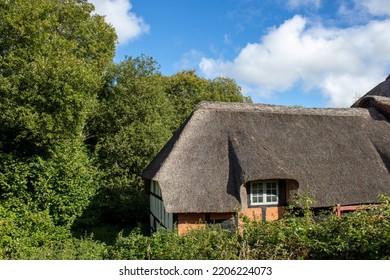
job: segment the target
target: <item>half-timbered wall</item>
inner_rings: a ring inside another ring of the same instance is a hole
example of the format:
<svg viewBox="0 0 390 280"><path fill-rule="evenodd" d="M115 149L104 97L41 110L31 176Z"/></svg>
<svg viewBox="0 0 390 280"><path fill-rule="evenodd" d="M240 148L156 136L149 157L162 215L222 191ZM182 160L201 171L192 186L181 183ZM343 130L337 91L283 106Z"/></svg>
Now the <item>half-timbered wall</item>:
<svg viewBox="0 0 390 280"><path fill-rule="evenodd" d="M172 230L174 226L173 215L172 213L167 213L163 204L161 191L159 186L156 181L151 181L150 190L150 222L151 230L154 232L158 230L161 227Z"/></svg>

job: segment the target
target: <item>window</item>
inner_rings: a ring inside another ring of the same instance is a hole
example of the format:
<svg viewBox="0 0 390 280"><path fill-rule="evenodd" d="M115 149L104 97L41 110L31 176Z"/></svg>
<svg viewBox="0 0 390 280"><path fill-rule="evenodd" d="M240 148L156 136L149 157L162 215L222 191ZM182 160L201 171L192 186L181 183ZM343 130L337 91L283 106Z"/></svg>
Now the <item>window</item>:
<svg viewBox="0 0 390 280"><path fill-rule="evenodd" d="M251 182L250 187L250 204L251 206L262 205L274 205L279 203L278 192L278 182L276 181L257 181L255 182Z"/></svg>

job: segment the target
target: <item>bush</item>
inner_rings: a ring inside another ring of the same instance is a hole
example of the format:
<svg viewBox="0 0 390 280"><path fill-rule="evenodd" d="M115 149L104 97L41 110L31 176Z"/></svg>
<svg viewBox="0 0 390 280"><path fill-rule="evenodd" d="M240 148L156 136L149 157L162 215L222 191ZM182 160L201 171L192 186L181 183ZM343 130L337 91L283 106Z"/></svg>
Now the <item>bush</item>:
<svg viewBox="0 0 390 280"><path fill-rule="evenodd" d="M70 238L62 240L51 240L35 250L33 255L31 255L29 259L48 260L100 260L104 259L107 253L107 246L103 243L100 242L93 239L93 236L83 238L79 239L74 238Z"/></svg>
<svg viewBox="0 0 390 280"><path fill-rule="evenodd" d="M47 211L32 211L7 212L5 208L0 205L0 259L83 259L174 260L178 259L191 260L270 259L274 260L279 259L285 260L292 259L390 259L390 225L389 212L390 208L389 199L385 197L382 204L378 206L352 212L339 217L333 214L325 214L319 219L308 209L295 216L296 211L291 212L281 219L273 222L256 222L246 221L242 231L227 231L216 225L209 225L204 229L193 230L183 236L178 236L177 231L162 230L150 236L143 235L140 227L132 231L126 236L122 231L111 245L97 241L91 235L80 238L71 237L67 227L55 226Z"/></svg>
<svg viewBox="0 0 390 280"><path fill-rule="evenodd" d="M106 256L107 259L120 260L120 259L133 260L142 260L146 259L148 247L149 246L148 241L148 237L141 234L141 230L138 228L131 232L128 236L124 237L122 231L119 235L114 245L110 246L110 247Z"/></svg>
<svg viewBox="0 0 390 280"><path fill-rule="evenodd" d="M311 244L311 253L309 257L313 259L390 259L390 204L388 198L382 197L383 202L379 207L373 206L363 210L358 210L344 215L340 218L333 215L319 224L319 228L312 236L313 241Z"/></svg>

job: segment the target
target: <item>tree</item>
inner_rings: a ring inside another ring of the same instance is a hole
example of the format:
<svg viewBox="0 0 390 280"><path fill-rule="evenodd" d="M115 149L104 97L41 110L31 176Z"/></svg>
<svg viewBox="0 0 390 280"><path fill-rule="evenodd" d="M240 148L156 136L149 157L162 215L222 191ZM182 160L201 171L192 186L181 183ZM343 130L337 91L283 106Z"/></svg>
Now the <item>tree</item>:
<svg viewBox="0 0 390 280"><path fill-rule="evenodd" d="M95 207L92 212L101 213L103 221L120 224L130 224L145 217L139 213L145 213L146 203L143 191L143 182L141 176L142 171L170 137L173 129L173 116L174 110L164 91L162 77L158 71L159 66L153 58L144 55L136 58L128 57L120 63L112 65L106 76L106 85L100 93L99 97L100 103L95 115L90 119L88 127L88 141L90 149L95 152L97 165L104 174L103 179L104 183L95 202Z"/></svg>
<svg viewBox="0 0 390 280"><path fill-rule="evenodd" d="M30 217L41 217L43 224L69 229L75 219L80 216L94 194L99 184L99 172L92 164L84 147L85 129L86 121L98 106L97 94L103 85L104 72L114 55L116 36L113 28L105 22L103 17L91 14L94 7L85 0L0 0L0 176L0 210L7 213L8 217L7 223L17 225L18 235L13 234L14 230L9 232L10 236L19 238L23 234L28 237L33 232L45 231L45 227L35 226Z"/></svg>
<svg viewBox="0 0 390 280"><path fill-rule="evenodd" d="M16 1L0 0L0 109L2 113L0 117L0 151L22 155L31 155L36 154L48 156L53 146L64 139L81 137L87 117L96 105L96 94L102 84L102 73L114 56L116 35L112 27L105 23L103 17L91 14L93 7L84 0L14 0Z"/></svg>
<svg viewBox="0 0 390 280"><path fill-rule="evenodd" d="M202 101L238 102L251 102L251 99L242 95L240 87L235 82L235 81L229 78L219 77L209 80L197 76L194 70L190 70L186 71L182 71L170 77L165 77L166 86L165 90L177 112L176 125L180 125L189 115L197 104Z"/></svg>

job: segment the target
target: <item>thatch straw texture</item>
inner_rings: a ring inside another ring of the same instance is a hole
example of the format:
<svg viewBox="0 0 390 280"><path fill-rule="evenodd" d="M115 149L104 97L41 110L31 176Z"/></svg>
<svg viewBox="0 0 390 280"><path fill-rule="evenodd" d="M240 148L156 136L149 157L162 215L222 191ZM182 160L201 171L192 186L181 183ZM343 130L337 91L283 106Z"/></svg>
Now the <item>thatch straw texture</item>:
<svg viewBox="0 0 390 280"><path fill-rule="evenodd" d="M158 181L161 189L165 207L167 212L181 213L196 212L229 212L241 208L240 186L247 181L269 179L293 179L299 182L299 193L307 195L315 200L314 207L332 206L339 203L344 205L377 202L379 193L390 193L390 139L390 123L373 109L354 108L342 109L311 109L296 107L291 107L229 103L212 103L204 102L199 105L183 125L146 169L143 174L146 179Z"/></svg>

